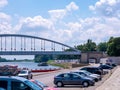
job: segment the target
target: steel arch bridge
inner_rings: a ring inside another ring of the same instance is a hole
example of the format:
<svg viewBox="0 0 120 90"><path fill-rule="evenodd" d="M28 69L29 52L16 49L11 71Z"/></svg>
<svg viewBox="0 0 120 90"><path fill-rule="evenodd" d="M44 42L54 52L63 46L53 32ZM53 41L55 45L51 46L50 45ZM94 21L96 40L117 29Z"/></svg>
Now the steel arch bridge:
<svg viewBox="0 0 120 90"><path fill-rule="evenodd" d="M78 50L72 47L59 42L48 39L43 38L35 36L24 35L18 34L0 34L0 55L35 55L48 54L46 55L51 54L66 55L81 55L81 52ZM66 49L69 49L67 52Z"/></svg>

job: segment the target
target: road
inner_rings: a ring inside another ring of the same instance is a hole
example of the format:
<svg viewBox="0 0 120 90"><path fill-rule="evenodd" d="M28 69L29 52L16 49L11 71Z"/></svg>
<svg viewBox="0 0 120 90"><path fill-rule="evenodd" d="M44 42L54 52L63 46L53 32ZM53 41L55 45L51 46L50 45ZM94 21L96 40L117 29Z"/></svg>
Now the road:
<svg viewBox="0 0 120 90"><path fill-rule="evenodd" d="M42 73L44 74L41 73L34 75L33 79L34 79L38 80L51 87L56 87L53 82L54 76L55 76L61 73L65 72L69 72L74 70L78 70L80 68L75 68L73 69L65 69L57 71L56 71L49 73ZM103 76L105 77L100 81L95 83L95 86L91 86L86 88L84 88L78 85L78 86L73 85L75 86L67 86L59 88L59 90L94 90L104 82L105 82L107 78L111 75L111 71L109 71L109 73ZM113 69L112 71L114 71Z"/></svg>

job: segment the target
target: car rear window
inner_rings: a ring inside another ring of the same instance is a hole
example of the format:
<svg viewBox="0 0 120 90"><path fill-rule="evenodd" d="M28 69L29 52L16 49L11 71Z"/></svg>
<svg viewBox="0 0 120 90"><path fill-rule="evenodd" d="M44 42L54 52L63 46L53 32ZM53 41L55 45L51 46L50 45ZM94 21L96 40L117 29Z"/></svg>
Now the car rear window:
<svg viewBox="0 0 120 90"><path fill-rule="evenodd" d="M8 83L9 82L0 80L0 88L5 88L3 89L7 90Z"/></svg>

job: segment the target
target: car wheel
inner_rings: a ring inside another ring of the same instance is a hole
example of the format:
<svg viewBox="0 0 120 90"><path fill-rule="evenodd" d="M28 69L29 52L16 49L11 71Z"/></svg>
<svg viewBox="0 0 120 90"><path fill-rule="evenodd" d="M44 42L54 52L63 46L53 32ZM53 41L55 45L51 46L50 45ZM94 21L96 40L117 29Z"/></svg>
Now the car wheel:
<svg viewBox="0 0 120 90"><path fill-rule="evenodd" d="M32 74L31 76L31 80L33 78Z"/></svg>
<svg viewBox="0 0 120 90"><path fill-rule="evenodd" d="M90 84L86 81L85 82L84 81L82 85L84 86L82 87L88 87L89 85Z"/></svg>
<svg viewBox="0 0 120 90"><path fill-rule="evenodd" d="M98 82L98 79L96 77L95 82Z"/></svg>
<svg viewBox="0 0 120 90"><path fill-rule="evenodd" d="M57 87L61 87L64 86L62 82L60 82L60 81L56 83Z"/></svg>

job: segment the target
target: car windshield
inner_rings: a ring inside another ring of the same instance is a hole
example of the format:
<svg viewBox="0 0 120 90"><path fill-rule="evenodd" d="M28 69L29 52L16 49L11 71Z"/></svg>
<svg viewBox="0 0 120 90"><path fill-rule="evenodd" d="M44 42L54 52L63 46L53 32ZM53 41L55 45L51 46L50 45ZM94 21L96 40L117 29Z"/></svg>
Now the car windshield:
<svg viewBox="0 0 120 90"><path fill-rule="evenodd" d="M93 74L87 71L84 71L87 75L90 75Z"/></svg>
<svg viewBox="0 0 120 90"><path fill-rule="evenodd" d="M34 83L30 81L26 80L25 83L32 88L34 89L32 90L42 90L42 88L41 88L37 85Z"/></svg>
<svg viewBox="0 0 120 90"><path fill-rule="evenodd" d="M20 74L24 74L28 72L26 71L20 71Z"/></svg>
<svg viewBox="0 0 120 90"><path fill-rule="evenodd" d="M82 76L86 76L86 74L85 73L77 72L73 72L76 73Z"/></svg>

